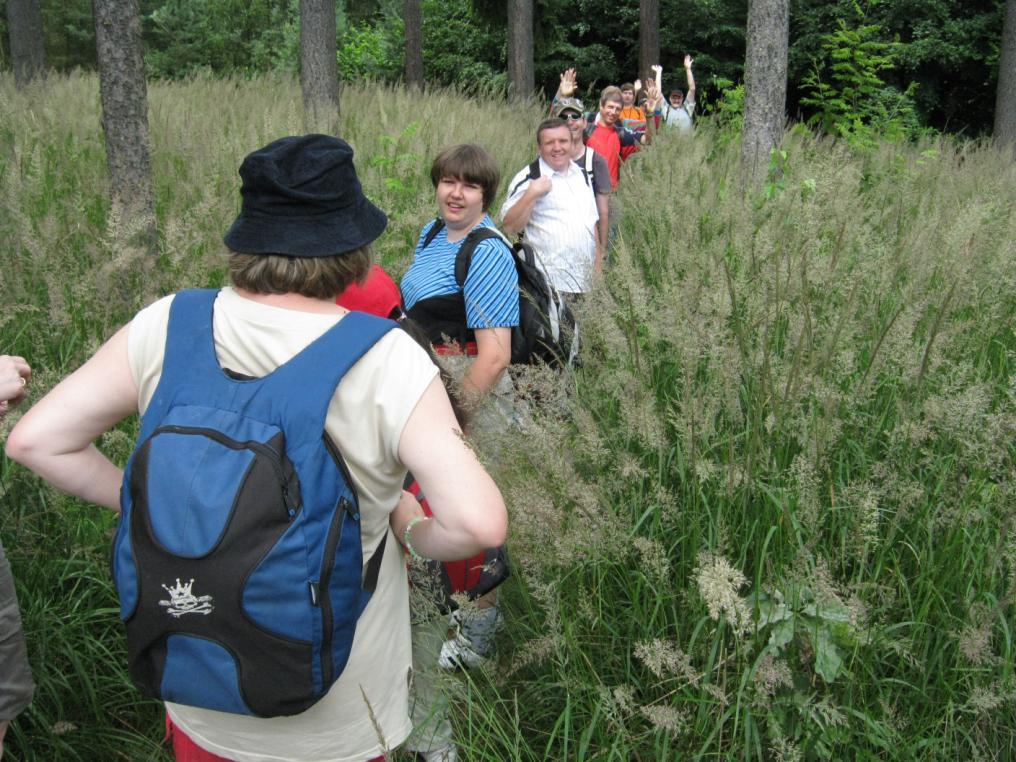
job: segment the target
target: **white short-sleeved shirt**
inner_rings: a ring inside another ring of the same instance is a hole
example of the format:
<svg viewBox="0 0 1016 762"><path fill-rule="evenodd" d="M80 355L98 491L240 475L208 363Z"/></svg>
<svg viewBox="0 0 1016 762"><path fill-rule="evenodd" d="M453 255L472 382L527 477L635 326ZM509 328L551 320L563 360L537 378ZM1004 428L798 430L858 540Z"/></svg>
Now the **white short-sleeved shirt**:
<svg viewBox="0 0 1016 762"><path fill-rule="evenodd" d="M540 157L541 177L550 177L552 185L550 191L536 202L524 230L526 241L530 243L540 259L552 284L561 292L579 293L589 291L596 250L596 225L599 217L591 182L573 161L569 161L565 170L557 173ZM514 177L509 185L510 193L500 211L502 219L521 198L530 185L528 165Z"/></svg>
<svg viewBox="0 0 1016 762"><path fill-rule="evenodd" d="M669 102L664 105L663 110L665 124L676 127L682 132L688 132L692 129L693 123L693 117L695 106L695 101L686 98L680 107L674 108Z"/></svg>
<svg viewBox="0 0 1016 762"><path fill-rule="evenodd" d="M387 542L376 591L359 620L348 664L327 695L305 712L291 717L258 718L166 703L172 721L196 743L211 752L239 762L362 762L385 752L371 719L372 713L389 748L399 745L412 730L408 710L408 680L411 664L408 593L405 565L397 543ZM340 383L328 411L326 429L344 456L359 498L365 563L389 530L388 519L400 496L406 468L398 460L398 445L405 423L438 370L426 354L403 330L389 332L350 369ZM341 319L340 315L310 313L260 304L225 288L216 299L213 320L214 345L221 366L256 378L285 363ZM139 411L145 411L161 376L171 295L140 311L129 326L128 362L139 391Z"/></svg>

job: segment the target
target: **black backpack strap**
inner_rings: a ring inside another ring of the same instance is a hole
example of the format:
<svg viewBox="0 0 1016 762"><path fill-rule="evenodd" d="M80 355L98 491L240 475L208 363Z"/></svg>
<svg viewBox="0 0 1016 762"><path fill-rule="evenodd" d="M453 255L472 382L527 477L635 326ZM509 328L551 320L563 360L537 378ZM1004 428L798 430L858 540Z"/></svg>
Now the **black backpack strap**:
<svg viewBox="0 0 1016 762"><path fill-rule="evenodd" d="M513 196L520 187L527 182L537 179L541 176L541 171L539 163L539 159L537 159L528 166L528 175L520 181L509 191L508 196L509 197Z"/></svg>
<svg viewBox="0 0 1016 762"><path fill-rule="evenodd" d="M367 592L372 593L376 591L382 561L388 537L388 531L383 536L377 548L365 567L362 585L362 589Z"/></svg>
<svg viewBox="0 0 1016 762"><path fill-rule="evenodd" d="M501 233L491 227L479 227L470 232L464 240L457 253L455 265L455 278L459 287L463 289L471 262L472 255L476 247L481 241L495 238L505 241Z"/></svg>
<svg viewBox="0 0 1016 762"><path fill-rule="evenodd" d="M582 169L584 178L588 187L592 187L594 155L594 150L587 147L584 153L584 163Z"/></svg>
<svg viewBox="0 0 1016 762"><path fill-rule="evenodd" d="M428 231L423 241L422 248L424 249L429 246L444 227L444 221L440 217L435 219L434 223Z"/></svg>

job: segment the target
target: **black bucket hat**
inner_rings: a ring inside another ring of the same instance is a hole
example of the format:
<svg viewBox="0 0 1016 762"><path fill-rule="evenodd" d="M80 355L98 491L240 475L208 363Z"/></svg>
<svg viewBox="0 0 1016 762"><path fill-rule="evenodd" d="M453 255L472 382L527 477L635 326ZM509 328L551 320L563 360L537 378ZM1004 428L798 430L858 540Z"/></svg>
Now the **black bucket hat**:
<svg viewBox="0 0 1016 762"><path fill-rule="evenodd" d="M354 250L376 239L387 226L387 216L364 196L353 163L353 150L344 140L328 135L312 134L281 138L248 155L240 167L242 204L240 213L224 237L224 242L233 251L252 254L277 254L300 257L330 256Z"/></svg>

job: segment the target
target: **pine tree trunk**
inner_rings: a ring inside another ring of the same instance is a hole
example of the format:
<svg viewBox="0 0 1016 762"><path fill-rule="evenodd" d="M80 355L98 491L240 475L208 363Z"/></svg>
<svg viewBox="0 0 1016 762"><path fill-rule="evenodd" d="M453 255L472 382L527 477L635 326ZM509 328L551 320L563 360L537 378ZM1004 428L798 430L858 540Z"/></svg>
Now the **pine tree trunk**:
<svg viewBox="0 0 1016 762"><path fill-rule="evenodd" d="M113 222L119 220L124 227L122 232L132 237L139 234L147 238L149 246L154 243L154 199L149 148L147 95L138 0L93 0L93 7L102 112L102 121L110 180L110 193Z"/></svg>
<svg viewBox="0 0 1016 762"><path fill-rule="evenodd" d="M531 97L535 88L533 26L533 0L508 0L508 69L510 89L513 95L523 98Z"/></svg>
<svg viewBox="0 0 1016 762"><path fill-rule="evenodd" d="M789 20L789 0L749 0L746 39L744 119L742 135L742 180L748 188L758 188L765 177L769 162L771 151L781 143L784 130L787 81Z"/></svg>
<svg viewBox="0 0 1016 762"><path fill-rule="evenodd" d="M422 44L422 13L420 0L404 0L403 15L405 34L405 82L408 87L422 88L424 84L424 78Z"/></svg>
<svg viewBox="0 0 1016 762"><path fill-rule="evenodd" d="M1016 0L1007 0L1005 7L1005 19L1003 27L996 98L993 137L996 144L1001 147L1009 147L1016 155Z"/></svg>
<svg viewBox="0 0 1016 762"><path fill-rule="evenodd" d="M660 0L640 0L639 64L638 77L645 79L653 76L650 67L660 62L660 46L659 35L660 13Z"/></svg>
<svg viewBox="0 0 1016 762"><path fill-rule="evenodd" d="M16 88L21 89L45 71L44 36L41 9L41 0L7 0L7 15L11 60Z"/></svg>
<svg viewBox="0 0 1016 762"><path fill-rule="evenodd" d="M338 135L339 97L337 62L335 2L331 0L300 0L300 77L305 113L305 125L308 131Z"/></svg>

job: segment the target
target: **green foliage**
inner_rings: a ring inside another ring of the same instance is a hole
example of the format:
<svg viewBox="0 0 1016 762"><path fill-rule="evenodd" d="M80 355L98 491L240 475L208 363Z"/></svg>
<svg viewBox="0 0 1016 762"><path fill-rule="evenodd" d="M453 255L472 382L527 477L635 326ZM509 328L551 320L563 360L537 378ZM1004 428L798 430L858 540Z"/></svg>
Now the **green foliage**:
<svg viewBox="0 0 1016 762"><path fill-rule="evenodd" d="M150 76L172 78L187 76L201 70L225 72L249 72L257 68L254 50L267 44L265 36L277 45L279 29L283 27L292 4L289 0L210 0L197 4L189 0L148 0L144 5L151 10L142 13L146 46L146 62Z"/></svg>
<svg viewBox="0 0 1016 762"><path fill-rule="evenodd" d="M342 42L337 51L339 75L344 81L353 81L366 79L385 81L393 81L401 75L403 64L403 51L399 45L402 35L401 19L393 19L385 26L364 23L351 27L342 37Z"/></svg>
<svg viewBox="0 0 1016 762"><path fill-rule="evenodd" d="M452 716L464 759L486 762L556 759L1006 759L1016 715L1013 643L1016 578L1016 299L1011 242L1016 239L1016 168L987 146L946 141L880 142L864 153L802 127L789 133L773 163L772 192L745 201L737 191L739 143L702 122L693 137L664 133L625 165L619 200L624 204L611 266L580 307L584 365L572 374L513 369L513 382L533 400L524 433L472 444L493 469L510 509L513 576L501 592L508 626L495 669L456 676ZM149 95L161 256L140 280L137 254L123 247L104 195L106 173L95 76L76 72L24 94L0 75L0 237L0 350L27 355L36 369L28 390L34 402L142 305L180 286L223 283L222 233L237 214L237 167L247 151L302 127L299 86L290 75L152 82ZM0 457L1 532L13 564L40 690L32 709L10 728L7 751L16 760L160 759L161 719L127 684L119 623L108 583L109 516L44 488L37 479ZM434 213L428 163L442 147L468 139L489 147L506 178L532 160L532 129L543 110L436 88L421 94L378 83L345 87L342 134L353 144L363 189L390 217L376 256L397 275L406 267L421 227ZM135 433L129 424L97 443L121 463Z"/></svg>
<svg viewBox="0 0 1016 762"><path fill-rule="evenodd" d="M739 134L743 124L744 98L744 84L735 85L732 81L722 78L714 78L713 85L720 94L719 100L710 110L715 116L717 125Z"/></svg>
<svg viewBox="0 0 1016 762"><path fill-rule="evenodd" d="M504 29L495 30L474 13L468 0L423 0L423 46L425 77L428 81L444 85L457 85L468 89L505 87L506 79L503 69L505 57L506 38Z"/></svg>
<svg viewBox="0 0 1016 762"><path fill-rule="evenodd" d="M814 62L812 71L803 78L802 89L809 94L801 98L802 105L814 107L814 112L807 122L830 134L839 135L858 145L871 145L878 136L890 139L908 138L916 134L918 127L912 99L917 84L911 84L903 94L885 84L880 74L894 68L899 46L878 39L882 31L878 25L862 25L852 29L841 19L837 30L823 37L822 46L824 58Z"/></svg>
<svg viewBox="0 0 1016 762"><path fill-rule="evenodd" d="M794 647L812 657L814 672L828 684L833 683L840 674L843 663L843 649L852 649L864 642L853 628L849 608L835 597L820 599L808 586L791 582L786 586L786 593L776 588L770 593L758 593L752 597L751 602L757 612L756 637L765 640L767 648L782 658L787 647Z"/></svg>
<svg viewBox="0 0 1016 762"><path fill-rule="evenodd" d="M883 83L871 100L875 122L885 122L891 130L910 123L975 136L991 130L1004 0L792 0L787 107L792 118L814 107L801 98L823 98L823 85L837 86L816 62L829 57L823 45L838 32L841 19L856 19L859 1L865 25L881 30L871 40L892 46L893 67L876 72ZM182 78L197 72L240 73L298 70L299 0L142 0L146 54L151 73L160 78ZM638 56L638 4L632 0L534 0L534 58L537 88L552 94L564 67L576 66L583 95L589 97L605 85L635 78ZM424 0L424 53L426 76L431 84L465 86L495 92L504 87L506 54L505 3L493 0ZM701 105L709 103L713 80L741 81L743 72L746 0L660 0L660 62L664 68L664 90L685 85L681 62L687 52L695 58ZM401 75L400 0L345 0L336 4L339 46L348 48L344 57L349 71L395 82ZM90 0L42 0L48 61L57 71L96 66ZM0 0L0 68L9 68L4 2Z"/></svg>
<svg viewBox="0 0 1016 762"><path fill-rule="evenodd" d="M1005 0L882 0L862 3L863 23L881 28L880 39L893 45L894 69L881 72L882 80L898 93L905 93L913 82L918 86L911 94L920 125L975 135L990 131L996 81L998 48ZM805 79L814 69L813 61L824 57L823 44L826 36L835 32L841 19L857 19L857 0L793 0L791 11L788 104L791 114L795 113L799 100L805 93L802 88Z"/></svg>

